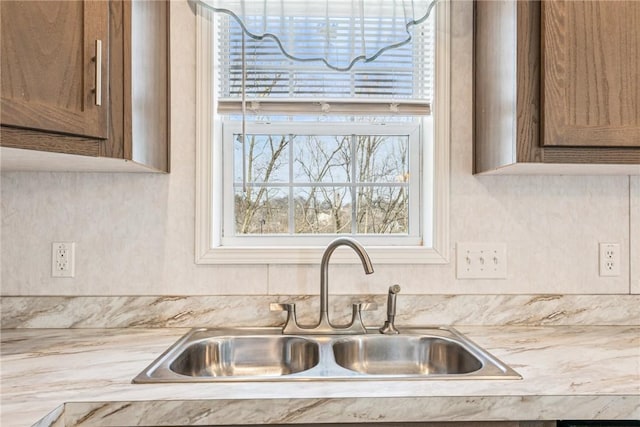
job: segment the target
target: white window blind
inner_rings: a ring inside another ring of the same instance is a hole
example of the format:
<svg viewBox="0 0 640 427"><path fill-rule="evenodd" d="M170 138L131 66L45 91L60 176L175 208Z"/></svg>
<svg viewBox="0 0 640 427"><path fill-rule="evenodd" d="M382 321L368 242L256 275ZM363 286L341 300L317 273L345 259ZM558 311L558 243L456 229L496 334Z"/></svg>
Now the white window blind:
<svg viewBox="0 0 640 427"><path fill-rule="evenodd" d="M411 111L419 106L419 114L428 114L433 95L434 19L430 17L425 23L413 28L413 42L385 52L374 61L367 63L358 63L349 72L340 72L329 69L322 62L316 61L301 62L288 59L272 39L256 40L244 35L246 70L245 92L247 100L261 100L254 107L263 106L273 100L332 101L328 104L339 105L341 100L361 100L386 103L394 113ZM219 68L219 97L221 112L238 109L242 91L243 70L242 61L243 32L237 22L228 15L219 14L218 36ZM329 25L325 16L286 17L276 16L245 17L245 19L279 20L285 29L285 20L292 21L295 32L286 32L279 37L284 45L298 44L296 51L307 50L310 56L321 47L320 36L325 37L326 30L332 32L332 54L349 56L355 47L349 39L341 36L353 22L348 18L333 17ZM370 21L378 27L377 32L369 31L370 37L383 36L385 32L397 31L398 25L392 25L394 17L389 17L386 25L378 19ZM319 112L329 113L332 107L325 107ZM304 103L296 107L304 110ZM406 105L414 106L407 110Z"/></svg>

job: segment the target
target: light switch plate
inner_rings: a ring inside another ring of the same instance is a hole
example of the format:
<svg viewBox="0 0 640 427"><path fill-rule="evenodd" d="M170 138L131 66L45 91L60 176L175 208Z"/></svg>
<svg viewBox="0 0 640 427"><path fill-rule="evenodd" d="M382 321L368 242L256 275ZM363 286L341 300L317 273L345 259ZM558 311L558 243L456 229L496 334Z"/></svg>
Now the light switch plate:
<svg viewBox="0 0 640 427"><path fill-rule="evenodd" d="M506 243L470 242L458 242L456 254L456 275L458 279L506 279L507 275L507 252Z"/></svg>

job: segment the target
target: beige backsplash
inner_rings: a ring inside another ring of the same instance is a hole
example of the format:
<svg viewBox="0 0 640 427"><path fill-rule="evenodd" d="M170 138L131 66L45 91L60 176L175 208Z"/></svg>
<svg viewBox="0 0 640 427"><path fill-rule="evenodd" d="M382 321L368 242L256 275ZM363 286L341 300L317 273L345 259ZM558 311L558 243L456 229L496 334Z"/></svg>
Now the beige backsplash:
<svg viewBox="0 0 640 427"><path fill-rule="evenodd" d="M285 314L269 312L269 304L273 302L296 302L299 319L304 323L313 323L318 317L318 297L260 296L172 296L108 297L3 297L0 304L2 328L111 328L142 327L147 328L188 327L274 326L283 324ZM400 294L398 298L396 324L402 325L640 325L640 295L407 295ZM385 295L368 296L335 296L330 299L330 315L334 323L345 323L350 312L350 303L358 301L376 302L379 306L377 311L362 313L366 326L382 325L385 315Z"/></svg>

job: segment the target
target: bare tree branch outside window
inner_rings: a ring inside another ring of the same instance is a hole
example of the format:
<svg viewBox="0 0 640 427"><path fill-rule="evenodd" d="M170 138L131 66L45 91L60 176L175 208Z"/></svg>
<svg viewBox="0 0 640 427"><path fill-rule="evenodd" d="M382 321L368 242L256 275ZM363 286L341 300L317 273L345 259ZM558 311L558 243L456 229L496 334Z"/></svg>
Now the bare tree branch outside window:
<svg viewBox="0 0 640 427"><path fill-rule="evenodd" d="M242 181L236 177L235 187L236 233L243 234L406 234L408 230L408 136L340 135L328 136L306 135L247 135L247 177L246 192L242 191ZM237 147L236 163L242 161ZM289 153L294 153L290 163Z"/></svg>

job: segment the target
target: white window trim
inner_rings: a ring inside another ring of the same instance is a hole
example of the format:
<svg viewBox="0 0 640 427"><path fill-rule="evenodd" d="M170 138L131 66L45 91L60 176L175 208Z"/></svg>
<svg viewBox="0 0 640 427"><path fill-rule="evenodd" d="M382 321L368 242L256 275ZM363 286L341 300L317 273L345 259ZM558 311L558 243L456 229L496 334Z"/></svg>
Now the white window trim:
<svg viewBox="0 0 640 427"><path fill-rule="evenodd" d="M213 218L222 218L221 206L215 206L213 195L223 193L219 181L213 179L214 156L222 156L221 152L212 152L221 148L211 145L215 127L211 117L215 117L214 83L211 79L213 66L212 34L215 30L211 12L199 8L197 16L196 53L196 193L195 264L318 264L325 246L311 247L279 246L275 247L234 247L220 246L220 226L213 225ZM443 264L449 262L449 226L450 148L450 54L451 50L450 33L451 24L450 1L442 1L437 8L436 72L435 99L444 101L434 105L435 126L434 145L434 173L424 177L423 200L427 198L426 189L432 186L432 178L438 184L433 187L433 209L423 212L423 222L432 224L433 234L433 247L415 246L367 246L367 251L375 264ZM339 251L333 255L332 262L343 263L356 263L360 261L349 251ZM422 159L427 159L430 153L425 152Z"/></svg>

